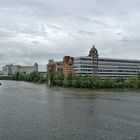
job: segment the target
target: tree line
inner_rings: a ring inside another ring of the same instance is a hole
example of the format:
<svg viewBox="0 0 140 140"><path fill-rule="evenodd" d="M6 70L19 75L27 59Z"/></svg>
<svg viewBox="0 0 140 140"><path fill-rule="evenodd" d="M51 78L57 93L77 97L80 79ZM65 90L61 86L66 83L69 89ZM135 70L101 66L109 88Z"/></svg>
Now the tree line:
<svg viewBox="0 0 140 140"><path fill-rule="evenodd" d="M130 77L126 80L121 77L118 77L114 79L110 78L101 79L100 77L96 76L92 77L87 75L88 76L83 76L70 74L66 77L64 77L63 73L59 72L55 72L57 73L53 73L50 75L50 79L51 85L58 86L68 87L81 88L140 88L140 74L137 76L132 76Z"/></svg>
<svg viewBox="0 0 140 140"><path fill-rule="evenodd" d="M12 80L16 80L23 81L33 82L46 83L46 79L45 79L37 72L33 72L29 74L21 74L17 73L13 75L12 76Z"/></svg>
<svg viewBox="0 0 140 140"><path fill-rule="evenodd" d="M49 77L48 74L45 79L37 72L32 72L34 73L26 74L22 74L16 73L16 74L12 76L12 80L16 80L32 82L46 83L47 84L50 77L50 80L51 86L69 87L80 88L96 88L94 89L103 88L140 88L140 74L137 76L132 76L130 77L126 80L121 77L118 77L114 79L110 78L101 79L100 77L96 76L92 77L87 75L88 76L82 76L78 75L70 74L69 75L65 77L63 74L63 72L59 72L51 73Z"/></svg>

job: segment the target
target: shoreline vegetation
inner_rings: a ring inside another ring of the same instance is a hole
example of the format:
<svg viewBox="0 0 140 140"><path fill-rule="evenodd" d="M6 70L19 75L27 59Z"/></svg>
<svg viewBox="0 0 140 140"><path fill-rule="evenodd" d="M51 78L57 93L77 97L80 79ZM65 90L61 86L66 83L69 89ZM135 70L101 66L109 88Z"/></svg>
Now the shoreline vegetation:
<svg viewBox="0 0 140 140"><path fill-rule="evenodd" d="M27 75L19 74L18 73L12 76L12 80L27 81L29 82L44 83L48 84L48 77L50 77L50 80L51 86L65 87L67 88L71 87L76 88L80 88L97 89L119 89L117 88L126 89L140 89L140 74L137 76L132 76L127 79L129 80L124 80L123 78L119 77L118 77L114 79L109 78L103 79L102 79L99 77L79 76L71 74L70 74L66 77L65 78L62 72L59 72L51 73L50 76L46 75L46 78L44 78L36 72L34 72L32 73Z"/></svg>

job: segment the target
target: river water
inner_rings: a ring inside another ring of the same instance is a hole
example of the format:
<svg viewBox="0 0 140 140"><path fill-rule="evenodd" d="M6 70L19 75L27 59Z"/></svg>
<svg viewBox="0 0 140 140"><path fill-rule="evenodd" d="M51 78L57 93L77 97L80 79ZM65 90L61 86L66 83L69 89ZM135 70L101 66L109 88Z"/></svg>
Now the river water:
<svg viewBox="0 0 140 140"><path fill-rule="evenodd" d="M3 84L0 87L0 140L140 140L140 95L138 91L136 92L132 91L126 92L98 91L86 90L74 89L54 88L50 88L45 85L42 85L24 82L8 81L0 81Z"/></svg>

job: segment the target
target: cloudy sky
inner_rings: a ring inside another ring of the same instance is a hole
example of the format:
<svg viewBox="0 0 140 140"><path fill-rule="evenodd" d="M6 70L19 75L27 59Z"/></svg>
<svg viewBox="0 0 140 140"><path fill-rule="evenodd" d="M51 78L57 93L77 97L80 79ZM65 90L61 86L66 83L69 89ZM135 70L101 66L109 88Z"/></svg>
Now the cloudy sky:
<svg viewBox="0 0 140 140"><path fill-rule="evenodd" d="M62 60L62 57L66 55L77 56L83 56L87 55L89 50L92 46L94 44L98 50L100 58L101 57L126 58L131 59L140 59L140 0L4 0L0 0L0 66L11 63L16 64L30 65L36 62L40 65L40 70L45 70L49 58L52 58L56 60Z"/></svg>

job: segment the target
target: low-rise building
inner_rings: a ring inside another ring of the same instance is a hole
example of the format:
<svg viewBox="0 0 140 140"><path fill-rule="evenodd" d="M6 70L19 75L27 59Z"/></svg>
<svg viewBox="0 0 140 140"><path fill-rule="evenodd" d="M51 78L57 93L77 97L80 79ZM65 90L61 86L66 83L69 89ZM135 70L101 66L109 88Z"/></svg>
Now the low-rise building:
<svg viewBox="0 0 140 140"><path fill-rule="evenodd" d="M38 73L40 78L42 79L46 79L47 77L47 72L45 71L39 71Z"/></svg>
<svg viewBox="0 0 140 140"><path fill-rule="evenodd" d="M27 66L15 65L11 64L9 65L5 65L2 69L3 75L12 75L17 73L22 74L28 74L34 72L38 72L38 64L36 63L32 66Z"/></svg>
<svg viewBox="0 0 140 140"><path fill-rule="evenodd" d="M62 72L63 72L63 61L55 61L52 59L51 58L48 62L47 67L47 71L50 73L59 72L57 71Z"/></svg>
<svg viewBox="0 0 140 140"><path fill-rule="evenodd" d="M74 59L73 57L68 56L64 56L63 59L63 61L55 61L52 59L49 60L47 65L47 69L48 73L60 72L64 72L62 73L66 76L71 73L73 73Z"/></svg>

